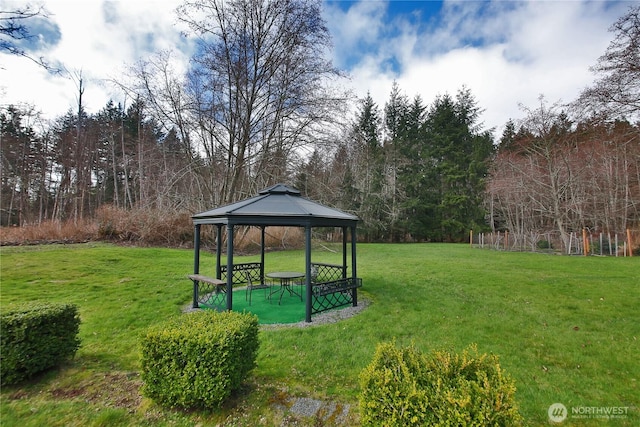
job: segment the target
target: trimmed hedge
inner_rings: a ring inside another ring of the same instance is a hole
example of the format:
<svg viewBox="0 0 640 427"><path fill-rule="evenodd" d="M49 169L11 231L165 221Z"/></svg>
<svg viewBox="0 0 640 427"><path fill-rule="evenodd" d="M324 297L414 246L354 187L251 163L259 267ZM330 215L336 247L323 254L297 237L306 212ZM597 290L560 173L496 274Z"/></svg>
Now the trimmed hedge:
<svg viewBox="0 0 640 427"><path fill-rule="evenodd" d="M80 345L78 336L80 321L77 305L68 304L38 303L40 304L24 305L12 308L0 315L0 361L1 381L2 385L14 384L30 378L34 375L56 366L65 360L74 356Z"/></svg>
<svg viewBox="0 0 640 427"><path fill-rule="evenodd" d="M259 344L258 337L258 321L256 316L246 313L203 310L178 317L169 321L153 326L147 330L141 341L141 359L143 386L142 391L144 395L166 406L188 408L200 407L207 408L219 407L224 400L229 397L232 391L237 389L255 366Z"/></svg>
<svg viewBox="0 0 640 427"><path fill-rule="evenodd" d="M414 347L398 348L392 342L378 345L373 360L360 374L361 393L359 398L362 425L371 426L489 426L512 426L521 424L522 420L514 398L515 388L514 382L503 372L495 355L478 355L474 346L460 354L437 351L426 356Z"/></svg>

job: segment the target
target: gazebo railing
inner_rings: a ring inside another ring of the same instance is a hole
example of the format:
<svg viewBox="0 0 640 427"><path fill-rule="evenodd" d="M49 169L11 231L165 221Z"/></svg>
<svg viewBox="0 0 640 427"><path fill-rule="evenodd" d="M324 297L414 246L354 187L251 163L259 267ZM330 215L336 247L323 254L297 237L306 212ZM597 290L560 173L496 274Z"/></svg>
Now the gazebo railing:
<svg viewBox="0 0 640 427"><path fill-rule="evenodd" d="M226 288L227 276L227 266L220 266L220 279L213 278L197 274L188 277L197 284L195 288L196 296L197 306L202 306L220 311L226 310L227 304ZM262 282L263 269L261 262L254 262L252 263L242 263L233 265L231 274L232 284L234 286L247 283L247 275L249 275L254 282Z"/></svg>
<svg viewBox="0 0 640 427"><path fill-rule="evenodd" d="M345 266L334 264L311 262L312 272L312 282L326 282L340 279L346 277L347 270Z"/></svg>
<svg viewBox="0 0 640 427"><path fill-rule="evenodd" d="M257 282L263 282L263 276L262 278L263 271L262 264L259 262L253 262L249 263L245 263L233 264L232 271L232 282L234 285L246 283L247 281L247 272L250 276L252 281ZM226 281L227 275L227 266L223 264L220 268L222 280Z"/></svg>
<svg viewBox="0 0 640 427"><path fill-rule="evenodd" d="M194 305L194 308L203 306L215 309L218 311L223 311L226 306L226 283L218 279L213 278L198 274L189 275L189 278L194 282L195 302L198 304Z"/></svg>
<svg viewBox="0 0 640 427"><path fill-rule="evenodd" d="M311 313L315 314L348 305L354 305L357 301L357 288L362 287L362 278L346 277L347 267L341 265L322 263L312 263L313 278L311 283L312 289ZM228 270L226 266L220 266L220 278L212 278L198 274L188 276L194 281L196 294L197 305L221 311L227 310L227 284ZM263 268L261 262L234 264L230 274L233 285L247 283L247 274L254 281L258 282L262 280Z"/></svg>
<svg viewBox="0 0 640 427"><path fill-rule="evenodd" d="M312 290L312 314L320 313L329 310L347 305L352 304L356 298L357 288L362 286L362 278L347 277L325 282L314 283Z"/></svg>

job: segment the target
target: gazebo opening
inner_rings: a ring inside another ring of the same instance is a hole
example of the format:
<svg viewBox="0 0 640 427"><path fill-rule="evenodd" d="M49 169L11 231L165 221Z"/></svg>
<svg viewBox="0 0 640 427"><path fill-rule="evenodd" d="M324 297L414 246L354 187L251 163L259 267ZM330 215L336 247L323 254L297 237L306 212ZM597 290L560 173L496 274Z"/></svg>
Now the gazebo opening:
<svg viewBox="0 0 640 427"><path fill-rule="evenodd" d="M189 276L193 282L193 308L205 307L220 310L234 310L234 299L240 294L233 292L234 286L246 286L242 301L251 300L261 294L262 288L268 296L269 308L276 310L282 308L282 299L285 293L298 296L305 305L305 322L311 322L314 314L350 304L357 307L357 289L362 286L362 281L357 276L356 249L356 228L358 220L356 216L319 204L301 196L298 190L283 184L278 184L261 191L254 197L194 215L194 273ZM265 271L265 229L269 226L303 227L305 234L305 254L304 271ZM342 264L337 264L313 262L311 240L313 227L339 227L342 231ZM234 264L234 229L238 226L255 226L261 229L260 262ZM216 268L215 277L200 275L200 238L202 225L216 226ZM227 236L226 263L221 264L223 230ZM349 243L351 258L348 266L348 251Z"/></svg>

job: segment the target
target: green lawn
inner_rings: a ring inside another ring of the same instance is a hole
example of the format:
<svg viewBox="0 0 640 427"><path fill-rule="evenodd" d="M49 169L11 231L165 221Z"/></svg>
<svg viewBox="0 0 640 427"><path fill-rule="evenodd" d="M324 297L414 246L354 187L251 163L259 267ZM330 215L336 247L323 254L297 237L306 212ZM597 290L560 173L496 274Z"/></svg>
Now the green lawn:
<svg viewBox="0 0 640 427"><path fill-rule="evenodd" d="M221 410L185 412L160 408L140 396L138 337L149 325L180 314L191 299L191 283L185 276L192 271L193 257L191 250L119 247L105 244L0 248L1 277L0 302L3 311L16 302L35 301L73 302L80 307L82 346L73 361L60 370L49 372L31 383L1 389L0 419L3 426L93 426L236 425L315 425L313 420L297 420L277 407L293 396L308 396L351 405L352 423L357 426L358 373L370 362L378 342L395 340L399 345L414 344L425 351L434 349L461 350L475 343L481 352L498 354L505 370L516 380L518 401L527 426L547 425L547 408L558 401L570 409L628 407L626 418L606 421L601 419L570 419L562 425L640 425L640 362L640 258L575 257L482 250L463 245L429 244L358 244L358 275L364 280L359 296L370 300L370 307L354 317L334 324L302 328L262 329L258 365L246 387ZM266 270L300 270L305 260L301 250L267 253ZM318 250L313 253L314 262L341 262L341 254ZM201 273L212 275L214 256L202 254ZM236 262L253 261L258 257L234 257Z"/></svg>

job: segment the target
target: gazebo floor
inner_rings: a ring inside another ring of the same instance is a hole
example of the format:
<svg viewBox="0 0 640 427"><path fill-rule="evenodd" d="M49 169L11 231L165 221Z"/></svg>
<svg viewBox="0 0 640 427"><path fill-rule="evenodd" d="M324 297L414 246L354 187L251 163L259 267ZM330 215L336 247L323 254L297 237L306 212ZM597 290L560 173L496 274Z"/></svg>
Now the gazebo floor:
<svg viewBox="0 0 640 427"><path fill-rule="evenodd" d="M269 293L269 289L265 295L265 290L260 289L253 291L251 299L251 306L245 296L246 294L245 289L239 289L233 291L233 311L242 312L249 312L256 315L260 324L284 324L301 322L305 320L305 301L297 295L291 295L286 290L280 299L280 292L273 294L270 299L264 296ZM304 291L303 287L298 286L294 289L299 293ZM201 304L201 308L206 308L205 304Z"/></svg>

